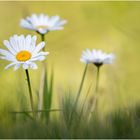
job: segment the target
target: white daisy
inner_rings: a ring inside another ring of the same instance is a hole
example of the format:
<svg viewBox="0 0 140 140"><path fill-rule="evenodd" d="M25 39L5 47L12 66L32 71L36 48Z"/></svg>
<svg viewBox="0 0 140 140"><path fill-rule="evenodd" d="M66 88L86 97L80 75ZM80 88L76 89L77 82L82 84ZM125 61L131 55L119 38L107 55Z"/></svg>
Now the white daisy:
<svg viewBox="0 0 140 140"><path fill-rule="evenodd" d="M26 36L22 35L18 36L19 35L12 35L14 36L10 37L9 42L8 40L4 40L4 44L7 48L9 50L0 49L0 54L4 56L0 56L1 59L4 59L10 61L11 63L4 68L7 69L13 66L14 66L14 70L16 70L21 66L25 69L31 68L32 69L37 69L37 64L36 66L35 61L43 61L45 58L49 53L50 52L45 52L41 51L44 46L45 46L45 42L42 42L37 45L36 46L36 41L37 37L35 36L28 35Z"/></svg>
<svg viewBox="0 0 140 140"><path fill-rule="evenodd" d="M92 51L88 49L85 51L83 51L80 61L86 63L93 63L97 66L99 66L103 64L111 64L113 61L115 57L114 54L107 54L101 51L102 50L97 50L93 49Z"/></svg>
<svg viewBox="0 0 140 140"><path fill-rule="evenodd" d="M57 30L61 30L63 29L63 25L68 21L64 20L61 20L59 16L55 16L49 17L48 15L42 14L38 15L34 14L29 17L24 18L26 19L21 19L21 22L20 23L21 27L31 30L37 31L37 32L41 34L45 34L49 31Z"/></svg>

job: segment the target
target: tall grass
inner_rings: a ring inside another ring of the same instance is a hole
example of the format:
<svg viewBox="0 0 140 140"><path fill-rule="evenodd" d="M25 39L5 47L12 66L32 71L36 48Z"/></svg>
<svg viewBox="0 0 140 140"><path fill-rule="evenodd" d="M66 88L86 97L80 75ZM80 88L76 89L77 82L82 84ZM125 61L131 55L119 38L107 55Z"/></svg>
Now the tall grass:
<svg viewBox="0 0 140 140"><path fill-rule="evenodd" d="M22 115L17 117L22 117L19 119L10 119L11 125L8 125L8 128L2 124L1 123L0 132L0 138L140 138L140 106L139 104L131 108L123 109L113 112L107 115L103 118L99 115L98 114L94 114L90 120L91 121L88 121L88 117L85 113L82 117L80 123L79 122L81 107L77 107L76 112L73 116L72 126L70 129L68 126L68 122L70 114L73 108L73 105L74 97L71 96L72 92L69 91L69 95L68 93L67 96L63 97L61 104L61 109L57 114L57 119L51 119L50 118L48 122L43 122L39 120L35 121L26 116ZM11 115L7 114L10 118L12 114Z"/></svg>
<svg viewBox="0 0 140 140"><path fill-rule="evenodd" d="M43 109L50 110L51 108L52 101L53 89L53 79L54 81L53 75L53 71L52 71L50 79L49 78L47 74L46 75L45 79L43 80L45 80L44 83L44 89L43 92L44 90L43 95ZM45 117L48 122L49 116L49 112L48 110L45 114Z"/></svg>
<svg viewBox="0 0 140 140"><path fill-rule="evenodd" d="M91 116L89 106L89 97L88 96L91 89L92 83L84 94L87 96L82 100L79 99L76 106L73 106L77 97L73 95L78 94L70 88L63 92L58 105L61 108L55 109L51 109L53 90L53 72L50 77L46 76L45 86L46 88L44 91L43 109L39 111L36 107L35 113L41 112L41 118L36 120L32 119L32 111L28 111L24 108L22 112L24 102L20 102L20 111L16 112L11 112L12 109L8 108L8 111L0 112L0 116L6 115L6 122L1 122L0 133L0 138L62 138L119 138L140 138L140 106L138 103L136 106L119 109L107 114L103 118L100 114L95 111ZM69 127L69 121L71 117L72 111L73 113L72 118L71 124ZM53 114L55 114L56 118L53 118ZM75 107L74 112L72 107ZM88 119L90 115L90 120ZM8 124L7 122L8 119Z"/></svg>

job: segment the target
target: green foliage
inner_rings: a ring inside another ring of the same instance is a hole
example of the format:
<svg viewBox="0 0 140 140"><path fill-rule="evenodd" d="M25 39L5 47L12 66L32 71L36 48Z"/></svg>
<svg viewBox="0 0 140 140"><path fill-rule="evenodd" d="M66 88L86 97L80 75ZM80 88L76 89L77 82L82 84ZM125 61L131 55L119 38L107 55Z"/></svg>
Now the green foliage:
<svg viewBox="0 0 140 140"><path fill-rule="evenodd" d="M43 109L48 110L52 109L51 108L52 101L53 89L53 79L54 81L53 75L53 71L51 71L51 76L49 80L48 73L46 70L44 81L44 85L43 96ZM46 120L50 119L49 118L49 113L51 112L47 111L44 113L45 115Z"/></svg>
<svg viewBox="0 0 140 140"><path fill-rule="evenodd" d="M27 117L26 120L10 120L15 123L13 123L8 127L8 131L6 131L6 127L3 127L5 126L1 124L0 133L0 138L62 138L114 138L140 138L140 105L138 105L132 108L130 108L119 110L113 113L108 114L107 116L103 118L95 112L92 117L92 118L89 122L86 115L85 114L79 124L77 117L78 119L81 108L77 108L76 115L73 116L74 118L72 122L72 126L71 128L67 127L67 122L69 118L72 107L73 101L72 97L68 95L62 100L62 104L61 105L62 109L59 113L61 117L49 121L47 124L41 121L42 120L34 121L32 120Z"/></svg>

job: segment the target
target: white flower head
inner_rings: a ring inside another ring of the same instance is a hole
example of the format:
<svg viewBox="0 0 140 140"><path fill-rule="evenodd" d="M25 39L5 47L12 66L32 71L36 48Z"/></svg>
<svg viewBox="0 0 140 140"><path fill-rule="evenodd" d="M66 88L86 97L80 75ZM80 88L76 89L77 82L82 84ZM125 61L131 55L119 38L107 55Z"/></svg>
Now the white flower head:
<svg viewBox="0 0 140 140"><path fill-rule="evenodd" d="M16 70L21 66L25 69L31 68L32 69L37 69L37 65L34 63L37 61L43 61L45 58L49 53L50 52L45 52L41 51L44 46L45 46L45 42L42 42L37 45L36 46L36 42L37 36L33 36L29 35L25 36L23 35L17 36L19 35L14 35L8 40L4 40L4 42L3 42L7 49L8 50L0 49L0 54L3 56L0 56L0 58L12 62L4 68L7 69L14 65L14 70Z"/></svg>
<svg viewBox="0 0 140 140"><path fill-rule="evenodd" d="M67 23L67 21L65 20L61 20L59 16L53 16L49 17L48 15L43 14L35 15L37 14L32 14L32 15L25 18L26 19L21 19L20 25L22 26L20 27L24 27L23 28L36 31L41 34L45 34L50 31L57 30L61 30L63 29L63 25Z"/></svg>
<svg viewBox="0 0 140 140"><path fill-rule="evenodd" d="M103 52L101 51L103 50L94 50L96 49L91 50L87 49L86 51L83 51L80 61L86 63L92 63L96 65L97 66L99 66L103 64L111 64L113 61L115 57L114 54L107 54Z"/></svg>

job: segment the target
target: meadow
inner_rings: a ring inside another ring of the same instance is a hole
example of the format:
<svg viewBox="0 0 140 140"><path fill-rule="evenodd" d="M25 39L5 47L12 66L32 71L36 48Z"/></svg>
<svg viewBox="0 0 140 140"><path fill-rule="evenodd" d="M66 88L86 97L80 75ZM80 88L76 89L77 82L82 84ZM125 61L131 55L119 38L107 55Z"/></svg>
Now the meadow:
<svg viewBox="0 0 140 140"><path fill-rule="evenodd" d="M140 89L139 82L140 84L140 66L138 62L140 58L139 54L140 50L139 43L140 45L140 2L126 1L111 2L95 1L44 1L40 2L34 1L9 1L5 2L0 0L0 48L4 49L3 40L8 39L12 34L37 35L37 43L41 42L41 36L33 31L27 30L20 27L20 19L29 16L34 13L37 14L43 13L49 15L49 16L58 15L63 19L67 20L63 30L59 31L52 31L45 35L45 40L47 43L45 47L46 51L50 52L45 61L46 75L44 93L44 101L43 108L40 112L38 109L38 101L40 81L40 76L43 68L42 63L38 63L38 70L29 70L31 83L32 87L35 111L36 116L41 116L38 118L33 120L28 90L28 86L24 70L21 68L14 72L12 68L5 70L4 69L8 62L0 59L0 138L140 138L140 97L139 93ZM85 78L76 106L74 105L82 79L83 73L85 68L85 64L80 62L80 58L83 50L88 49L100 49L106 52L115 54L115 61L109 65L103 65L100 72L98 94L99 92L98 105L93 113L90 112L94 98L94 91L96 83L96 74L97 70L95 66L89 63Z"/></svg>

